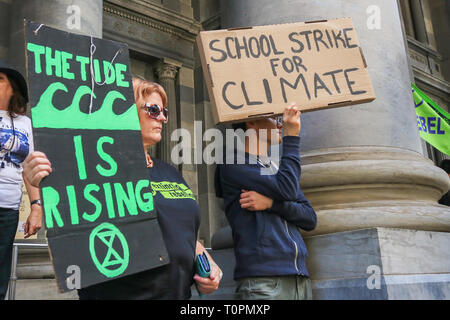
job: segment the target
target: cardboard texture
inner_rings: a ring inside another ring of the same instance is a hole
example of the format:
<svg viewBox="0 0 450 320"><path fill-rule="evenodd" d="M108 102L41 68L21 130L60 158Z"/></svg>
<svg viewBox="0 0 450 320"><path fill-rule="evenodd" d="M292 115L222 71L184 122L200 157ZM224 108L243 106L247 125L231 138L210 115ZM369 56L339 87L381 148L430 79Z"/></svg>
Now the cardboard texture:
<svg viewBox="0 0 450 320"><path fill-rule="evenodd" d="M27 69L35 149L44 152L52 163L52 173L41 182L41 197L43 205L46 234L59 289L64 292L73 289L76 282L71 271L79 267L81 288L157 267L168 263L169 259L158 222L148 175L130 73L128 48L125 44L59 31L40 24L25 22Z"/></svg>
<svg viewBox="0 0 450 320"><path fill-rule="evenodd" d="M264 116L281 114L286 106L295 101L300 110L304 112L369 102L376 98L370 80L365 59L359 44L351 18L333 20L284 24L201 32L197 38L197 43L210 99L212 103L215 124L240 121Z"/></svg>

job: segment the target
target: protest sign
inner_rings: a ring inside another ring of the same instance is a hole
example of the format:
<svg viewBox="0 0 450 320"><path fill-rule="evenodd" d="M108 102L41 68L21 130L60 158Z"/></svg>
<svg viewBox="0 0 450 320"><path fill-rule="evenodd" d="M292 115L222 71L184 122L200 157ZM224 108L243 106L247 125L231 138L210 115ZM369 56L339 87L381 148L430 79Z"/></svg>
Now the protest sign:
<svg viewBox="0 0 450 320"><path fill-rule="evenodd" d="M441 108L417 87L412 83L412 89L415 106L418 127L421 138L426 141L441 152L450 156L450 114Z"/></svg>
<svg viewBox="0 0 450 320"><path fill-rule="evenodd" d="M200 32L197 43L210 98L212 103L215 123L231 122L256 117L281 114L286 106L294 100L303 112L318 110L372 101L375 96L368 73L366 64L351 18L324 21L275 25Z"/></svg>
<svg viewBox="0 0 450 320"><path fill-rule="evenodd" d="M51 162L53 172L40 184L48 242L59 288L63 292L74 288L69 282L73 266L79 268L81 288L156 267L168 263L168 256L157 220L142 142L130 71L128 48L125 44L59 31L40 24L25 21L27 69L33 129L35 140L35 149L44 152Z"/></svg>

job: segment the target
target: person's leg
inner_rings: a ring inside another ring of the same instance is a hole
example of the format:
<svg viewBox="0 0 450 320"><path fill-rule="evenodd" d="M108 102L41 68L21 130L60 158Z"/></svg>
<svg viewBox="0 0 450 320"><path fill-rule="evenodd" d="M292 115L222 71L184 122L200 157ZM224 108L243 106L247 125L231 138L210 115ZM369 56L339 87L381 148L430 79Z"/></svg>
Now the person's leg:
<svg viewBox="0 0 450 320"><path fill-rule="evenodd" d="M278 278L274 277L250 277L237 280L237 290L236 288L237 299L242 300L270 300L277 299L280 293L280 282Z"/></svg>
<svg viewBox="0 0 450 320"><path fill-rule="evenodd" d="M294 300L296 295L296 281L295 276L282 276L278 277L255 277L245 278L237 280L237 287L236 291L237 299L244 300Z"/></svg>
<svg viewBox="0 0 450 320"><path fill-rule="evenodd" d="M8 287L11 270L11 263L12 255L13 243L17 228L18 222L19 217L18 210L14 210L10 209L0 208L0 300L4 300Z"/></svg>
<svg viewBox="0 0 450 320"><path fill-rule="evenodd" d="M297 300L312 300L312 292L311 281L309 278L301 276L297 276Z"/></svg>

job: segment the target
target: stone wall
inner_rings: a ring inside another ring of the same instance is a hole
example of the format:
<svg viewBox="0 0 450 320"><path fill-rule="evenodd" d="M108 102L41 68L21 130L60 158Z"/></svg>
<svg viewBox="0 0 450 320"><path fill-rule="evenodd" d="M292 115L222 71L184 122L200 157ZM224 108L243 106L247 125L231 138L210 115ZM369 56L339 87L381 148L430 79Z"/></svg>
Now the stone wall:
<svg viewBox="0 0 450 320"><path fill-rule="evenodd" d="M10 14L11 6L11 0L1 0L0 3L0 30L3 30L0 34L0 59L5 59L8 57L9 37Z"/></svg>

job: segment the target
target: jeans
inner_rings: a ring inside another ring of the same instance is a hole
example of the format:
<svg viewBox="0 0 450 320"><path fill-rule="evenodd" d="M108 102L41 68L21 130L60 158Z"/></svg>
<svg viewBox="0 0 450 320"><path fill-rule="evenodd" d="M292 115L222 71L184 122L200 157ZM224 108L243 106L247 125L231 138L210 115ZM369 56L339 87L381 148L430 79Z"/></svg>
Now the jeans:
<svg viewBox="0 0 450 320"><path fill-rule="evenodd" d="M293 275L292 276L264 277L254 277L244 278L236 280L237 283L236 294L237 299L244 300L312 300L312 290L310 280L308 277Z"/></svg>
<svg viewBox="0 0 450 320"><path fill-rule="evenodd" d="M11 270L11 265L13 244L18 224L19 216L19 211L17 210L6 208L0 208L0 300L4 300L7 291Z"/></svg>

